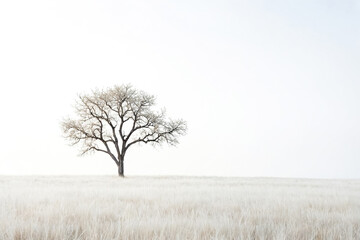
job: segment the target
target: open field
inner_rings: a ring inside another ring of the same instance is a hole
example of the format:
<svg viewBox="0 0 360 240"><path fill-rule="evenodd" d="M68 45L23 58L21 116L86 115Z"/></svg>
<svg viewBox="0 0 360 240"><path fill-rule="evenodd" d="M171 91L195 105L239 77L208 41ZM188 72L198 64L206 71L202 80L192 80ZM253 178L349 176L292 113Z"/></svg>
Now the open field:
<svg viewBox="0 0 360 240"><path fill-rule="evenodd" d="M124 179L109 176L16 177L2 176L0 180L0 239L152 239L321 239L360 239L360 180L318 180L255 178L207 178L185 177L129 177Z"/></svg>

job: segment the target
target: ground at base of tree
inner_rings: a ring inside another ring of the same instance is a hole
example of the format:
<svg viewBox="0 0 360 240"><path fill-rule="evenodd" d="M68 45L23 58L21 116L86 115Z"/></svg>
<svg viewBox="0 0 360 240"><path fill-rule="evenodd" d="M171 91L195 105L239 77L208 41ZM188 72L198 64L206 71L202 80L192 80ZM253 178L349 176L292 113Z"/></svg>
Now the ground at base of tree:
<svg viewBox="0 0 360 240"><path fill-rule="evenodd" d="M26 176L22 177L0 176L0 239L105 239L255 239L360 239L360 180L320 180L298 179L255 178L179 177L133 177L119 178L115 176L78 176L44 177Z"/></svg>

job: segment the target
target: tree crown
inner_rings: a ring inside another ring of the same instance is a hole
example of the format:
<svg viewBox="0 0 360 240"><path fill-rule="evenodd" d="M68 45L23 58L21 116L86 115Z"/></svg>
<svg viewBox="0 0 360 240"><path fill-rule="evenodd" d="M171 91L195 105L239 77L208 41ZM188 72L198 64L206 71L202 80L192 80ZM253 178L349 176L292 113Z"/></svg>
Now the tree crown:
<svg viewBox="0 0 360 240"><path fill-rule="evenodd" d="M74 119L68 118L62 121L62 128L66 138L74 145L80 143L82 144L81 154L97 151L108 153L117 164L124 159L124 155L129 147L137 143L150 143L154 145L158 144L167 143L175 146L178 142L178 137L185 134L187 129L186 123L183 119L177 120L166 119L165 110L155 111L153 108L155 104L155 97L144 92L135 89L130 85L121 85L103 90L95 90L88 94L79 95L75 107L78 118Z"/></svg>

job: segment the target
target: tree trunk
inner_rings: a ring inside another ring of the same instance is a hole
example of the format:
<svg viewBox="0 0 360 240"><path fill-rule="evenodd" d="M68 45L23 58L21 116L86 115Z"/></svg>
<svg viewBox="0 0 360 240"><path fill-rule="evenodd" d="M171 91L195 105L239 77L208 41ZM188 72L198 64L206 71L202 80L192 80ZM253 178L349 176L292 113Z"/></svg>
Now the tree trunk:
<svg viewBox="0 0 360 240"><path fill-rule="evenodd" d="M123 160L120 160L119 162L118 169L118 173L119 177L124 177L124 165Z"/></svg>

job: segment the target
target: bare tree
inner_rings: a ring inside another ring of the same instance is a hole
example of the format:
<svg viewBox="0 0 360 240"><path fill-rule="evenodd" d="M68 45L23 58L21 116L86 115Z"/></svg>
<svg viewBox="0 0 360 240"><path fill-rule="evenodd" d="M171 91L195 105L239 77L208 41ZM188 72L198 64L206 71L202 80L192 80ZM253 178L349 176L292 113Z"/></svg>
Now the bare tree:
<svg viewBox="0 0 360 240"><path fill-rule="evenodd" d="M62 121L62 128L66 138L69 139L72 145L81 144L81 155L91 152L101 152L110 156L117 166L119 176L124 176L124 161L127 150L132 146L138 143L151 144L155 145L163 143L174 145L178 144L178 137L186 133L186 122L182 120L167 120L164 110L157 112L152 109L155 103L155 97L144 92L135 89L129 85L122 85L104 90L95 90L90 94L80 95L75 107L78 118L73 120L69 118Z"/></svg>

